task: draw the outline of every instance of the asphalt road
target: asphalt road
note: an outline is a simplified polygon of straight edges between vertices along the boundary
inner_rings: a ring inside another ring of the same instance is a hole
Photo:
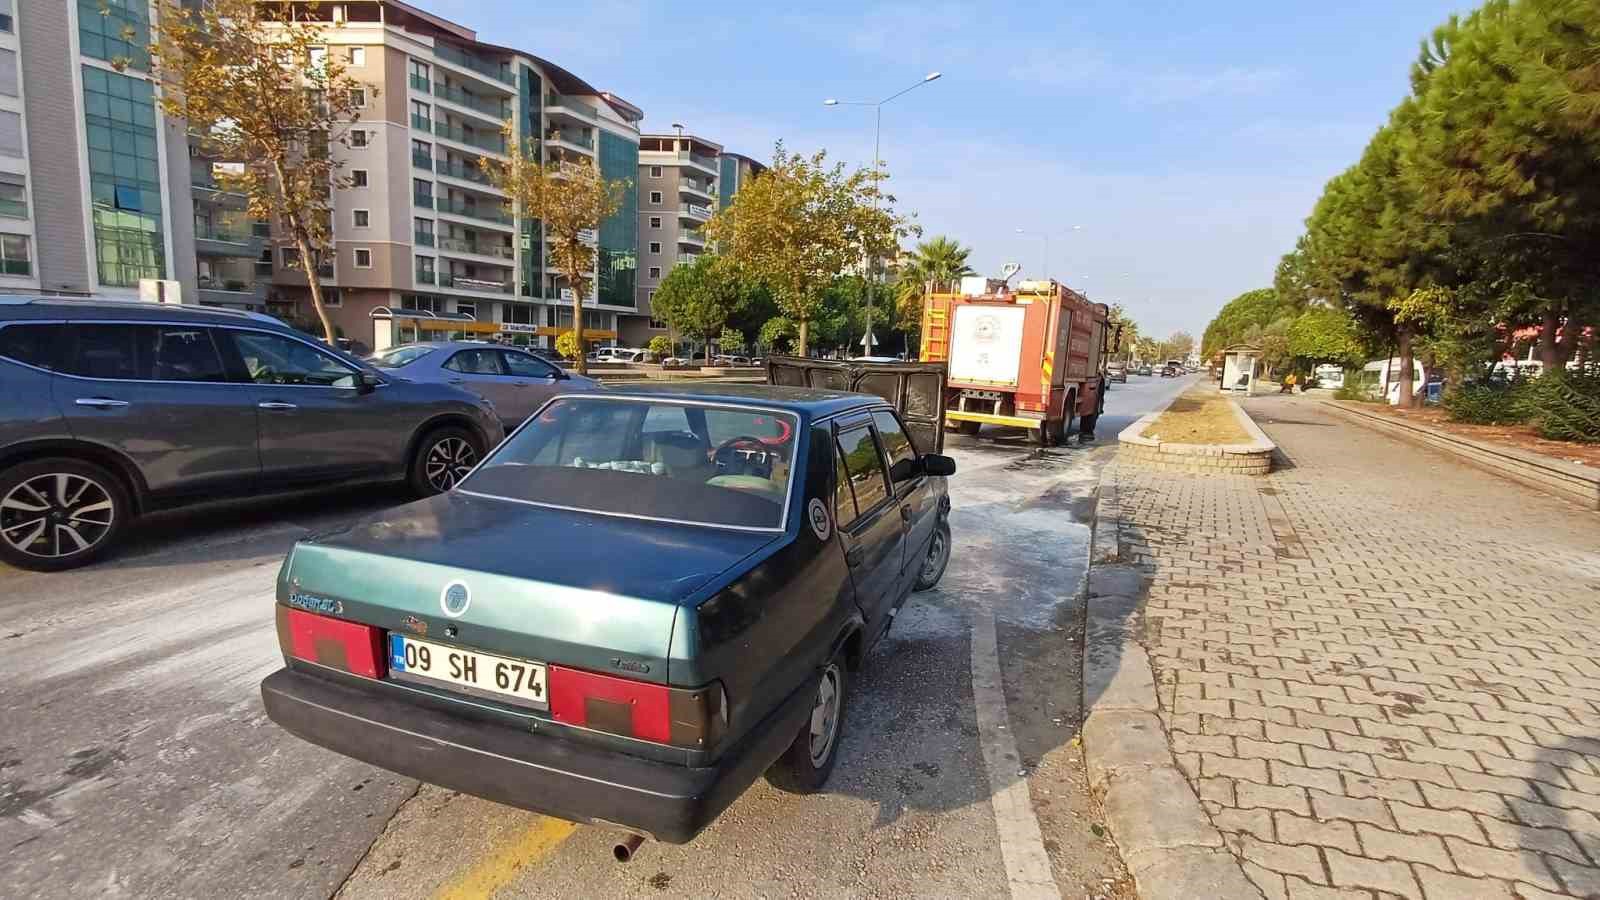
[[[1112,896],[1126,887],[1086,789],[1076,737],[1081,701],[1082,586],[1094,481],[1121,428],[1190,381],[1137,378],[1114,388],[1096,443],[1037,452],[1022,435],[988,428],[978,439],[949,436],[960,470],[951,482],[956,552],[940,588],[914,597],[852,686],[839,764],[826,794],[795,798],[758,781],[716,824],[688,846],[648,845],[630,866],[610,861],[611,835],[440,790],[344,759],[281,733],[263,715],[256,684],[280,665],[270,610],[275,568],[297,535],[406,500],[395,490],[367,489],[161,516],[140,523],[133,545],[109,563],[47,576],[0,568],[0,893],[12,898],[100,896],[169,897],[670,896]]]

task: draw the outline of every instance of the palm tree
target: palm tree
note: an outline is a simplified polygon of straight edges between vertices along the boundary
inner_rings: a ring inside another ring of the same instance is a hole
[[[902,259],[898,276],[897,291],[900,325],[908,331],[915,331],[920,327],[922,299],[930,287],[935,291],[952,291],[962,277],[977,274],[967,263],[971,248],[961,246],[957,240],[941,235],[919,243],[913,251]]]

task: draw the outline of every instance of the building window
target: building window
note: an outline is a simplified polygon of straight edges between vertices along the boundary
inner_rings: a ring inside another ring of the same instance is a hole
[[[652,229],[658,229],[662,227],[662,218],[657,216],[649,217],[649,227]]]
[[[354,262],[355,268],[362,269],[368,269],[372,268],[372,254],[370,249],[366,248],[356,248],[354,251]]]
[[[360,67],[364,67],[365,63],[365,47],[350,47],[348,50],[348,61],[351,66]]]
[[[351,173],[352,187],[363,188],[368,186],[369,181],[368,170],[362,169],[353,169]]]
[[[293,270],[301,270],[300,257],[298,248],[286,247],[281,250],[282,264],[283,268]]]
[[[411,118],[411,124],[413,128],[428,131],[432,131],[431,116],[431,109],[429,105],[413,99],[410,104]]]
[[[322,290],[324,306],[328,308],[338,308],[342,306],[342,297],[338,288],[325,286]]]
[[[656,166],[651,166],[650,171],[651,177],[658,178],[663,177],[663,167],[658,165]]]
[[[156,112],[152,83],[86,64],[81,69],[93,223],[98,282],[103,286],[134,287],[144,278],[166,277],[161,168],[157,153]]]
[[[254,269],[258,277],[271,277],[273,266],[273,252],[270,247],[263,249],[255,263]]]
[[[10,33],[14,31],[14,26],[12,14],[12,0],[0,0],[0,32]]]
[[[657,266],[653,266],[648,268],[648,277],[653,280],[658,280],[661,276],[661,267]]]
[[[457,301],[455,311],[458,313],[473,316],[475,319],[477,315],[477,307],[476,303],[470,302],[465,302]]]
[[[7,234],[0,234],[0,275],[21,276],[31,276],[31,263],[29,237],[25,235]]]
[[[353,210],[353,225],[357,228],[368,228],[370,225],[370,211],[362,209]]]
[[[649,195],[649,202],[652,204],[658,204],[662,203],[662,193],[658,191],[652,191]]]
[[[28,218],[28,211],[25,176],[19,174],[7,173],[0,173],[0,216],[15,218]]]
[[[653,330],[659,330],[664,331],[668,329],[668,327],[666,323],[653,317],[649,319],[648,327]]]
[[[327,48],[322,46],[313,46],[308,49],[308,59],[310,67],[314,70],[320,70],[325,66],[327,54]]]
[[[661,243],[657,242],[650,242],[648,246],[649,248],[649,253],[654,254],[661,254]]]
[[[0,111],[0,155],[21,158],[24,154],[22,137],[21,118],[19,113],[7,111]]]
[[[13,97],[19,96],[17,58],[16,51],[8,49],[0,49],[0,94]]]
[[[366,92],[364,88],[352,88],[349,92],[349,101],[351,106],[355,108],[365,108],[367,104],[366,101]]]
[[[429,219],[415,218],[414,223],[414,243],[432,247],[435,243],[435,221]]]
[[[148,68],[147,47],[150,43],[149,12],[151,4],[137,0],[77,0],[80,41],[80,51],[83,55],[142,71]],[[0,12],[10,12],[9,3]]]
[[[356,148],[364,148],[368,146],[369,132],[363,129],[356,129],[349,132],[349,142],[351,147]]]

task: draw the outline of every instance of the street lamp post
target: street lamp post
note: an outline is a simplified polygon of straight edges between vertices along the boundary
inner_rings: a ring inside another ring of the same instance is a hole
[[[1042,271],[1043,279],[1049,280],[1049,262],[1050,256],[1049,243],[1052,232],[1034,231],[1029,231],[1021,227],[1016,227],[1015,232],[1020,235],[1029,235],[1043,238],[1044,249],[1044,263]],[[1073,225],[1069,231],[1055,233],[1062,235],[1082,230],[1083,225]]]
[[[943,73],[935,71],[928,74],[916,83],[879,101],[856,101],[831,98],[824,100],[824,106],[854,105],[875,107],[875,128],[873,168],[875,177],[874,182],[873,210],[877,212],[878,202],[877,189],[881,181],[881,112],[884,105],[916,88],[940,78]],[[865,324],[865,334],[863,340],[865,347],[864,355],[872,356],[872,310],[876,263],[872,253],[867,251],[867,286],[864,316]]]

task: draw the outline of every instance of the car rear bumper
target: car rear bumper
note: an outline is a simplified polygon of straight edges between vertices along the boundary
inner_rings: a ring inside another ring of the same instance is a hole
[[[805,685],[710,767],[695,768],[662,763],[497,724],[471,720],[285,668],[267,677],[260,686],[267,714],[275,723],[302,739],[393,772],[500,803],[572,821],[621,827],[669,843],[687,843],[736,799],[788,747],[809,713],[813,684]]]

